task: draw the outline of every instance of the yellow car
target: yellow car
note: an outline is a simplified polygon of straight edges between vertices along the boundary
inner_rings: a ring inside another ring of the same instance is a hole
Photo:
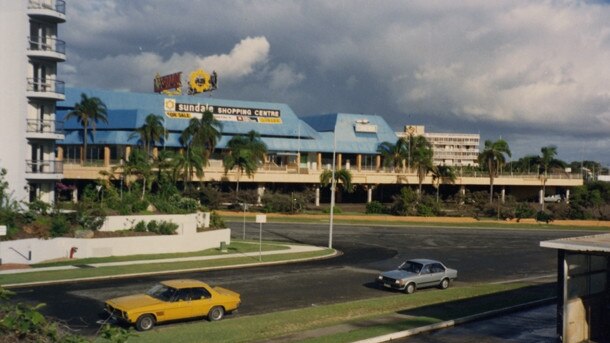
[[[136,329],[140,331],[150,330],[156,323],[205,316],[211,321],[216,321],[223,318],[224,314],[237,310],[241,302],[239,293],[220,287],[211,287],[207,284],[197,280],[180,279],[164,281],[154,286],[144,294],[140,294],[110,299],[105,302],[105,310],[110,313],[113,318],[135,325]]]

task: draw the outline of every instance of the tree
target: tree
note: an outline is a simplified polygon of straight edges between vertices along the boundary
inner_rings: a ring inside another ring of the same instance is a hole
[[[505,155],[510,157],[511,154],[508,143],[502,139],[496,141],[486,140],[484,150],[478,155],[479,164],[486,167],[489,174],[490,182],[490,203],[493,203],[493,185],[494,179],[497,174],[500,167],[502,165],[507,161]]]
[[[65,117],[66,120],[75,118],[83,128],[83,153],[81,156],[81,164],[86,158],[87,152],[88,128],[91,126],[94,136],[96,131],[96,125],[98,121],[108,123],[107,114],[107,107],[98,97],[88,97],[86,94],[82,93],[80,102],[75,104],[73,109]]]
[[[152,147],[156,142],[160,143],[169,136],[165,129],[164,124],[164,119],[162,116],[151,113],[145,118],[144,124],[133,132],[129,137],[139,136],[139,140],[142,144],[147,154],[150,156]]]
[[[249,177],[254,175],[259,166],[263,163],[264,157],[267,152],[267,146],[261,139],[259,134],[256,131],[252,130],[245,135],[238,135],[233,137],[227,144],[227,149],[223,161],[226,175],[231,170],[235,168],[238,172],[236,180],[236,193],[239,193],[239,186],[240,176],[244,173]]]
[[[409,153],[407,140],[404,138],[399,138],[395,144],[385,141],[387,142],[380,143],[376,151],[382,155],[383,161],[384,166],[392,166],[397,173],[407,158]]]
[[[204,159],[205,165],[207,165],[209,158],[222,134],[221,135],[222,124],[214,118],[213,114],[209,111],[205,111],[200,119],[196,118],[191,119],[188,126],[182,133],[180,137],[182,144],[189,148],[193,146],[199,146],[205,154]]]
[[[415,136],[413,140],[412,153],[411,159],[412,161],[412,165],[416,170],[418,177],[419,188],[418,189],[418,195],[421,199],[422,191],[422,187],[423,181],[429,172],[430,172],[434,169],[433,158],[433,151],[431,143],[423,136]]]
[[[142,190],[141,199],[144,199],[146,190],[150,190],[154,181],[154,176],[150,160],[147,155],[144,151],[139,149],[134,149],[131,153],[128,159],[124,164],[123,168],[125,175],[125,179],[128,183],[132,175],[133,175],[142,180]]]
[[[352,175],[350,171],[346,169],[335,170],[335,183],[344,187],[347,192],[352,192],[354,188],[352,182]],[[325,187],[329,185],[332,181],[332,170],[326,168],[320,175],[320,181],[321,185]]]
[[[173,161],[174,171],[173,176],[176,180],[180,175],[185,183],[185,189],[192,179],[193,173],[200,178],[204,175],[203,169],[206,162],[205,155],[201,147],[190,147],[192,148],[187,148],[184,154],[176,154]]]
[[[446,166],[440,165],[442,166],[435,166],[432,171],[432,177],[434,185],[436,189],[436,201],[439,202],[440,190],[440,185],[445,182],[452,183],[455,181],[456,177],[455,170],[450,166]]]
[[[543,212],[545,208],[544,198],[546,195],[546,184],[548,177],[548,173],[552,168],[561,167],[565,167],[565,162],[555,159],[555,157],[557,154],[557,147],[553,145],[549,145],[541,148],[541,154],[539,158],[541,170],[539,171],[543,186],[543,196],[541,208]]]

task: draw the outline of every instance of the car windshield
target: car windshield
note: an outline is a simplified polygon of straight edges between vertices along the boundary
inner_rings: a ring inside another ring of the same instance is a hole
[[[420,272],[423,265],[419,263],[410,261],[407,261],[400,266],[400,269],[406,271],[414,273],[418,273]]]
[[[154,286],[146,292],[146,294],[152,297],[160,300],[170,302],[173,297],[176,291],[176,289],[160,284]]]

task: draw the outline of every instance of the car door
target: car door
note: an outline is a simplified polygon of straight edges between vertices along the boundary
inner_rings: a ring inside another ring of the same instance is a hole
[[[434,277],[434,284],[440,284],[440,281],[445,277],[446,271],[445,267],[439,263],[435,263],[431,265],[431,272]]]
[[[432,273],[430,264],[427,264],[422,267],[420,274],[418,282],[418,287],[426,287],[435,284],[435,277],[434,273]]]
[[[197,287],[192,289],[192,304],[193,316],[206,316],[214,304],[214,300],[211,293],[206,288],[202,287]]]
[[[178,289],[170,301],[165,308],[165,314],[163,317],[164,320],[172,320],[183,319],[188,318],[192,316],[192,311],[191,290],[187,288],[183,289]]]

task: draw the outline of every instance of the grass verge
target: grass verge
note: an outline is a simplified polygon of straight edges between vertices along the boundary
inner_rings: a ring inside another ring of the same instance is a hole
[[[44,263],[33,264],[31,267],[38,268],[73,265],[84,265],[98,263],[120,262],[163,259],[208,256],[221,255],[229,253],[242,253],[255,252],[259,251],[259,243],[235,240],[232,240],[230,245],[227,246],[227,252],[224,253],[220,251],[220,248],[215,248],[192,252],[182,253],[152,254],[147,254],[123,256],[115,256],[95,258],[91,258],[75,259]],[[285,245],[269,243],[262,243],[262,251],[272,251],[290,249]]]
[[[331,255],[335,252],[332,248],[317,251],[298,253],[282,253],[262,256],[262,261],[259,261],[259,256],[237,256],[207,260],[197,261],[190,261],[144,264],[119,266],[113,266],[93,268],[84,268],[64,270],[32,272],[17,274],[10,274],[0,275],[0,285],[12,285],[24,283],[82,279],[100,277],[119,277],[122,275],[128,275],[146,273],[167,273],[180,272],[185,270],[228,267],[247,264],[252,265],[271,262],[286,262],[309,258],[317,258]]]
[[[412,328],[532,301],[555,296],[554,284],[532,286],[526,283],[512,283],[510,284],[484,284],[450,288],[444,291],[436,290],[427,290],[408,295],[401,294],[349,302],[272,313],[254,316],[237,316],[221,322],[210,323],[205,321],[161,326],[151,332],[139,333],[133,342],[201,342],[205,341],[224,342],[244,342],[263,341],[282,337],[288,340],[315,342],[348,342]],[[382,323],[377,320],[380,316],[395,316],[402,313],[398,320]]]

